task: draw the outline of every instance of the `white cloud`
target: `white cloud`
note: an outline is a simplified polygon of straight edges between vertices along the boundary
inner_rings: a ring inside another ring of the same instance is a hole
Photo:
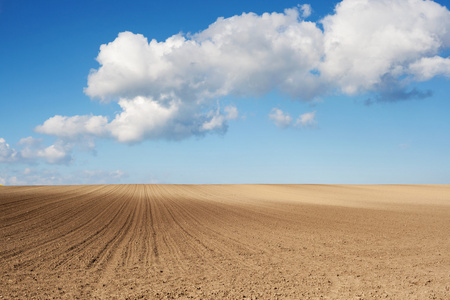
[[[159,102],[150,97],[138,96],[132,99],[121,98],[118,103],[122,110],[109,123],[106,117],[98,116],[77,116],[73,117],[57,116],[49,119],[35,129],[37,132],[56,136],[63,139],[74,139],[80,137],[91,139],[95,137],[111,137],[122,143],[132,143],[139,142],[145,139],[155,139],[162,138],[179,140],[194,135],[201,135],[210,131],[225,132],[228,120],[234,120],[239,116],[236,106],[228,106],[224,108],[224,112],[221,112],[219,105],[215,111],[212,110],[206,113],[202,112],[203,105],[193,103],[189,104],[175,99],[167,103]]]
[[[239,113],[236,107],[231,105],[225,107],[224,110],[226,113],[226,119],[231,120],[236,120],[238,118],[239,114]]]
[[[88,115],[80,116],[76,115],[71,117],[57,115],[50,118],[44,122],[44,124],[37,126],[35,129],[36,132],[49,135],[54,135],[62,138],[75,139],[81,136],[91,135],[100,136],[105,135],[105,126],[108,122],[107,117],[101,116],[92,116],[94,115],[86,116]]]
[[[121,183],[128,175],[127,173],[121,170],[100,170],[96,169],[92,170],[79,170],[66,174],[61,174],[58,170],[36,169],[26,168],[24,171],[12,169],[4,170],[0,170],[0,184],[5,185],[52,185],[75,184],[108,184]]]
[[[55,171],[51,171],[47,170],[40,171],[28,168],[27,168],[22,171],[14,169],[0,170],[0,181],[4,185],[41,185],[56,184],[60,184],[59,180],[63,179],[61,175]]]
[[[146,37],[129,32],[120,33],[113,42],[101,46],[97,59],[101,66],[98,70],[91,70],[85,94],[105,102],[118,100],[122,111],[108,124],[102,124],[108,135],[120,142],[131,143],[147,139],[179,139],[211,132],[224,133],[227,128],[227,122],[238,117],[237,107],[226,107],[223,112],[213,106],[218,98],[226,95],[245,96],[261,95],[274,89],[279,88],[296,97],[310,98],[319,93],[320,85],[312,83],[314,75],[308,71],[317,67],[321,57],[322,33],[314,23],[299,21],[299,7],[280,13],[265,14],[261,16],[251,13],[224,19],[220,18],[205,30],[188,37],[177,34],[162,42],[154,40],[148,41]],[[37,127],[36,131],[63,137],[70,132],[86,132],[82,123],[87,121],[88,117],[77,116],[81,123],[76,122],[77,131],[68,125],[56,126],[61,129],[69,126],[70,130],[45,130],[46,124]],[[70,122],[72,117],[57,116],[59,121]],[[307,14],[311,7],[302,5],[303,14]],[[91,132],[90,135],[100,136]]]
[[[301,11],[302,11],[302,17],[305,18],[309,17],[311,15],[312,11],[312,9],[310,5],[308,4],[304,4],[299,6]]]
[[[438,56],[432,57],[426,57],[419,60],[409,66],[409,70],[412,75],[414,75],[415,79],[422,81],[430,80],[432,78],[439,75],[443,76],[450,77],[450,58],[445,58]]]
[[[322,21],[324,29],[324,60],[319,69],[323,78],[347,94],[353,94],[375,89],[386,75],[395,78],[399,78],[403,75],[407,75],[408,66],[426,57],[435,56],[443,49],[450,47],[450,12],[444,7],[432,1],[414,0],[344,0],[336,6],[335,14],[325,17]]]
[[[26,162],[33,162],[36,160],[41,159],[50,164],[68,164],[72,159],[70,153],[73,147],[73,146],[65,143],[59,140],[54,144],[46,147],[42,144],[43,140],[30,137],[26,137],[28,138],[23,138],[19,141],[18,145],[22,147],[19,153],[22,160]]]
[[[307,113],[300,115],[293,123],[293,119],[289,114],[284,112],[280,109],[274,107],[269,115],[269,119],[271,119],[278,128],[284,129],[293,126],[301,128],[309,127],[313,127],[317,125],[317,122],[315,118],[315,111]]]
[[[226,115],[222,114],[220,111],[220,106],[218,105],[217,109],[214,113],[214,111],[210,111],[207,115],[210,119],[203,123],[201,129],[207,131],[213,130],[222,131],[226,130],[226,121],[229,120],[234,120],[238,118],[238,111],[236,107],[234,106],[229,106],[225,107],[224,112],[225,110]]]
[[[6,143],[5,139],[1,138],[0,139],[0,163],[5,162],[13,162],[17,160],[18,159],[18,155],[16,150],[11,148],[9,144],[7,143]]]
[[[185,101],[200,102],[226,95],[250,96],[263,94],[278,87],[289,89],[292,84],[298,85],[302,82],[289,82],[292,77],[313,77],[308,71],[317,67],[322,55],[322,33],[315,23],[299,21],[299,9],[293,8],[281,13],[264,14],[260,16],[250,13],[228,18],[220,18],[205,30],[187,38],[179,34],[172,36],[162,43],[155,40],[148,41],[143,35],[126,32],[120,33],[113,42],[101,46],[97,59],[101,66],[98,70],[92,70],[88,80],[88,86],[85,90],[86,94],[93,98],[98,98],[105,101],[121,98],[133,98],[137,96],[150,96],[156,101],[166,102],[163,98],[172,95],[168,101],[174,96]]]
[[[387,73],[396,78],[407,74],[408,66],[428,57],[435,57],[442,49],[450,47],[450,12],[444,7],[432,1],[414,0],[344,0],[337,5],[334,14],[326,16],[321,22],[324,29],[323,33],[315,23],[301,20],[300,12],[304,18],[312,12],[308,3],[292,9],[286,9],[284,13],[266,13],[260,16],[250,13],[228,18],[220,18],[206,29],[196,34],[186,37],[180,34],[175,35],[162,42],[149,41],[142,35],[123,31],[113,42],[101,46],[97,59],[101,66],[98,70],[92,70],[85,91],[88,96],[105,100],[143,96],[151,96],[155,101],[162,102],[170,101],[173,97],[163,98],[172,95],[183,101],[200,102],[226,95],[251,96],[263,94],[275,89],[279,89],[294,98],[309,100],[337,87],[348,95],[375,89]],[[438,64],[444,61],[434,58],[433,63]]]
[[[152,137],[154,138],[164,134],[165,130],[168,130],[169,126],[174,125],[171,129],[176,132],[176,124],[171,124],[171,121],[177,119],[175,118],[179,113],[179,103],[175,102],[169,103],[166,107],[150,98],[138,97],[130,100],[122,99],[118,102],[124,112],[118,114],[112,122],[108,126],[112,136],[116,138],[120,142],[133,142],[141,140],[147,137]],[[176,135],[176,133],[172,131],[172,135]]]
[[[220,18],[206,29],[192,35],[175,34],[164,41],[149,40],[141,34],[122,32],[110,43],[101,45],[97,60],[101,66],[96,70],[91,70],[85,90],[86,95],[104,102],[117,101],[121,109],[110,122],[106,116],[54,116],[35,128],[37,132],[56,136],[62,139],[91,139],[95,137],[110,137],[124,143],[133,143],[148,139],[180,139],[211,132],[224,133],[227,128],[227,122],[237,118],[237,110],[220,112],[215,107],[215,102],[223,96],[256,97],[276,90],[294,99],[310,101],[337,91],[349,95],[370,92],[377,94],[371,102],[425,98],[432,93],[410,89],[410,82],[428,80],[437,75],[449,76],[449,59],[438,56],[450,46],[450,13],[447,8],[432,1],[416,0],[344,0],[336,6],[335,12],[321,20],[323,31],[317,23],[303,20],[313,11],[307,3],[280,13],[266,13],[259,15],[248,13],[228,18]],[[294,125],[290,114],[274,110],[269,117],[281,128],[292,125],[313,126],[314,114],[300,116]]]
[[[303,128],[304,127],[314,127],[317,123],[317,121],[315,119],[315,111],[307,113],[306,113],[299,116],[296,121],[295,125]]]
[[[122,99],[118,102],[123,111],[114,118],[106,127],[111,136],[120,142],[129,143],[139,142],[145,139],[155,139],[162,138],[179,140],[194,135],[201,135],[209,131],[217,131],[221,132],[227,129],[227,121],[237,118],[238,113],[236,108],[230,106],[225,108],[225,114],[221,113],[219,106],[216,111],[202,112],[202,105],[188,104],[178,99],[167,103],[158,102],[151,98],[139,96],[130,100],[126,99]]]
[[[276,108],[274,108],[271,111],[270,115],[269,113],[269,119],[271,119],[277,127],[281,128],[282,129],[289,127],[292,123],[292,118],[289,114],[285,113],[280,109]]]
[[[23,138],[16,144],[20,147],[14,150],[3,138],[0,138],[0,163],[35,163],[41,160],[50,164],[67,164],[72,160],[70,152],[74,146],[63,142],[59,140],[53,144],[47,147],[44,146],[42,140],[31,137]]]

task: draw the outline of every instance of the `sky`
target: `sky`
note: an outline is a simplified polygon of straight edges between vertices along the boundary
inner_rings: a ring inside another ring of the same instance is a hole
[[[179,1],[53,0],[43,1],[21,0],[0,0],[0,185],[110,184],[124,183],[213,184],[258,183],[335,184],[450,184],[450,12],[446,1],[401,0],[285,1],[254,0],[238,1]]]

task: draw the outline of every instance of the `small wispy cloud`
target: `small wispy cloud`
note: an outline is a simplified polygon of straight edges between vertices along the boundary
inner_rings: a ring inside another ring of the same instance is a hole
[[[296,121],[295,125],[303,128],[308,127],[315,127],[317,124],[315,117],[316,112],[314,111],[312,112],[311,112],[300,115]]]
[[[7,163],[16,161],[19,158],[16,150],[12,148],[11,147],[8,143],[6,143],[5,139],[1,138],[0,139],[0,163]]]
[[[299,7],[302,13],[302,18],[306,18],[310,16],[312,12],[312,9],[310,5],[308,4],[302,4],[304,5],[300,5]]]
[[[72,160],[71,153],[73,145],[65,143],[59,140],[50,146],[46,146],[43,144],[43,140],[30,137],[22,138],[17,144],[18,148],[16,149],[12,148],[3,138],[0,138],[0,163],[26,163],[33,164],[42,161],[51,164],[68,164]]]
[[[290,114],[284,112],[278,108],[273,108],[269,115],[269,119],[273,121],[273,122],[278,128],[283,129],[290,127],[305,128],[312,128],[316,126],[317,122],[315,118],[316,114],[315,111],[307,113],[302,114],[294,121]]]
[[[283,129],[288,127],[291,126],[293,118],[287,113],[284,113],[281,109],[275,108],[273,108],[269,115],[269,117],[277,127]]]
[[[119,170],[100,170],[96,169],[92,170],[91,169],[79,170],[66,174],[61,173],[57,170],[53,169],[24,168],[26,169],[20,170],[14,169],[0,170],[0,185],[53,185],[76,184],[103,184],[120,183],[129,176],[126,172]]]

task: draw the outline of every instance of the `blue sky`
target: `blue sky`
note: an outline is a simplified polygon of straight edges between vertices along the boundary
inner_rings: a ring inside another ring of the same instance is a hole
[[[444,1],[400,0],[357,0],[301,2],[289,1],[26,1],[0,0],[0,185],[131,183],[243,183],[450,184],[450,57],[450,14]]]

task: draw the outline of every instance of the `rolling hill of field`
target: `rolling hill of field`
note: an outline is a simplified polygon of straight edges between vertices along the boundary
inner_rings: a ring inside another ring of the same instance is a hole
[[[239,299],[366,299],[379,298],[402,299],[450,299],[450,186],[439,185],[369,186],[335,185],[100,185],[96,186],[0,186],[0,299],[25,298],[146,299]]]

